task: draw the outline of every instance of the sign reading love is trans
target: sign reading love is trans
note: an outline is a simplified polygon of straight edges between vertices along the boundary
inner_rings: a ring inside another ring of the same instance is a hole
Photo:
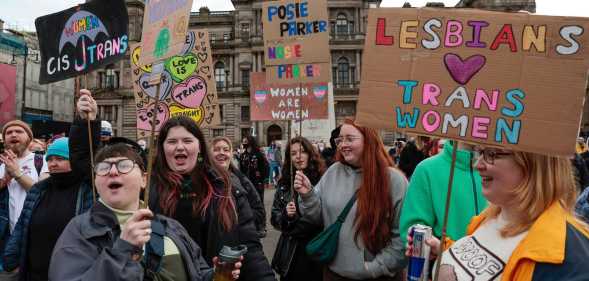
[[[524,151],[555,155],[571,155],[574,151],[585,95],[589,62],[589,18],[539,16],[522,13],[504,13],[462,9],[409,9],[382,8],[370,9],[357,117],[358,122],[372,127],[448,138]]]
[[[210,127],[220,124],[216,85],[213,75],[212,59],[207,30],[194,30],[187,33],[184,47],[179,55],[173,56],[165,61],[165,67],[160,85],[160,101],[157,112],[157,123],[155,129],[157,133],[162,124],[171,117],[182,115],[190,117],[201,127]],[[140,66],[139,59],[142,47],[138,44],[131,47],[131,54],[134,92],[135,96],[137,113],[137,126],[138,138],[149,136],[153,114],[157,87],[149,85],[151,65]]]
[[[266,82],[266,74],[263,72],[255,72],[250,75],[251,84],[250,97],[250,110],[251,120],[297,120],[324,119],[328,118],[328,83],[308,83],[278,84],[271,84]]]

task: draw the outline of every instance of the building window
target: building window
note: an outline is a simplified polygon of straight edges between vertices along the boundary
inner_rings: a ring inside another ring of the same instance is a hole
[[[250,107],[248,106],[241,106],[241,121],[244,122],[249,122],[250,120]]]
[[[338,60],[337,71],[337,78],[336,80],[339,87],[344,87],[348,85],[350,83],[349,78],[349,67],[350,69],[349,63],[347,58],[343,57]]]
[[[251,135],[251,128],[241,128],[241,137],[242,139],[246,137]]]
[[[224,129],[213,129],[213,137],[219,137],[224,136]]]
[[[223,39],[226,43],[227,42],[230,40],[230,34],[228,33],[224,33],[223,35]]]
[[[215,78],[218,90],[225,88],[226,82],[226,76],[224,63],[220,62],[217,62],[215,65],[215,71],[214,69],[215,74]]]
[[[242,70],[242,88],[247,89],[249,88],[250,84],[250,71],[248,70]]]
[[[103,89],[115,89],[119,88],[119,72],[112,69],[106,69],[106,71],[102,72],[101,71],[99,75],[100,83],[100,87]]]
[[[335,108],[335,112],[336,116],[355,116],[356,112],[356,103],[353,101],[340,101],[336,104]]]
[[[209,32],[209,38],[211,43],[215,43],[216,38],[216,34],[211,32],[210,34]]]
[[[348,26],[348,21],[346,15],[342,13],[339,13],[336,19],[336,33],[339,34],[347,34],[349,33]]]
[[[249,38],[250,28],[250,27],[249,23],[242,23],[241,26],[241,37],[244,38]]]
[[[102,120],[104,120],[108,121],[112,123],[116,121],[117,119],[118,107],[115,105],[100,105],[98,111],[100,116]]]

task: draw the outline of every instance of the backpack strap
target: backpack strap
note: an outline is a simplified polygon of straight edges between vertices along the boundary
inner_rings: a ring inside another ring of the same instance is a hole
[[[357,198],[357,194],[358,192],[357,190],[347,203],[346,205],[336,220],[336,222],[343,223],[348,214],[355,202]]]

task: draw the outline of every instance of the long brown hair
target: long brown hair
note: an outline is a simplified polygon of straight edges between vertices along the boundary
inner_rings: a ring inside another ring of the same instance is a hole
[[[282,174],[279,180],[279,185],[289,186],[293,182],[290,176],[291,162],[291,146],[298,143],[302,146],[302,150],[309,155],[308,163],[307,168],[303,172],[310,180],[313,186],[316,184],[324,173],[326,169],[326,165],[318,151],[313,147],[310,141],[303,137],[299,136],[291,139],[288,143],[286,147],[285,152],[284,162],[282,168]]]
[[[384,146],[377,131],[371,128],[360,126],[350,120],[346,120],[343,125],[349,125],[354,127],[361,132],[364,138],[362,159],[361,160],[363,178],[357,196],[357,212],[354,221],[356,227],[355,240],[360,236],[366,248],[373,253],[377,253],[390,243],[393,212],[393,203],[391,197],[391,189],[389,175],[389,169],[393,167],[393,162],[385,150]],[[346,164],[339,148],[336,154],[336,160]]]
[[[192,202],[192,216],[204,215],[211,204],[211,202],[215,197],[219,199],[219,203],[218,207],[215,211],[220,224],[228,231],[232,228],[236,221],[236,208],[232,196],[231,184],[228,172],[223,169],[210,159],[206,141],[202,132],[194,121],[187,117],[180,116],[169,119],[162,127],[157,142],[157,156],[154,164],[154,168],[153,172],[154,176],[153,181],[158,190],[160,197],[159,204],[162,209],[164,215],[173,217],[180,197],[183,177],[178,173],[171,170],[167,163],[163,147],[166,138],[170,129],[179,126],[184,128],[195,137],[198,139],[200,147],[198,163],[190,174],[192,182],[192,190],[196,196]],[[220,177],[223,186],[222,190],[215,190],[214,181],[217,180],[214,176]],[[214,175],[212,177],[209,171],[212,171]]]

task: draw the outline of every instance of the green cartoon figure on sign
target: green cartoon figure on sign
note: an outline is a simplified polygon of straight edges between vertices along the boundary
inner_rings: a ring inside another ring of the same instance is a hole
[[[156,42],[153,57],[160,58],[163,56],[167,53],[169,49],[170,37],[170,33],[168,29],[169,28],[163,28],[159,33]]]

